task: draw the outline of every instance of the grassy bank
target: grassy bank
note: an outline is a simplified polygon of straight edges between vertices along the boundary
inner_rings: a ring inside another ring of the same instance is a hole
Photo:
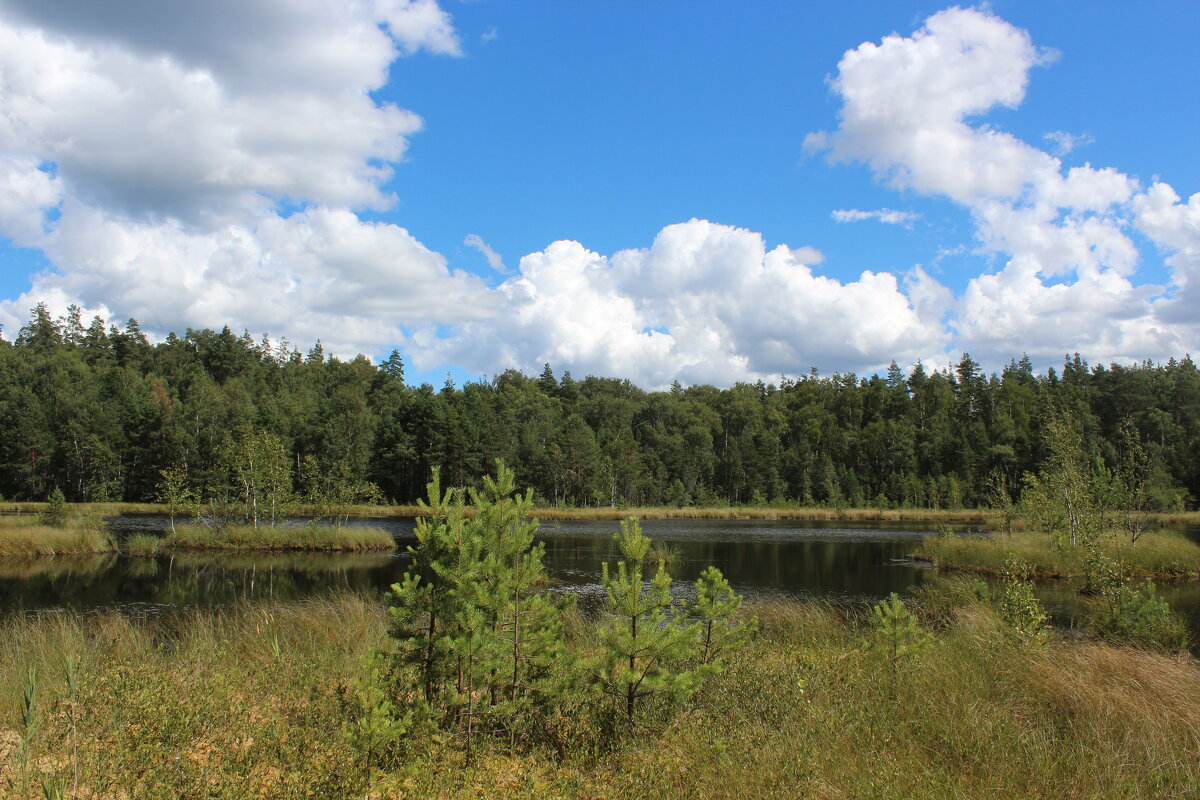
[[[19,557],[94,554],[115,551],[115,543],[98,520],[83,518],[68,519],[62,527],[45,525],[36,515],[16,517],[0,517],[0,557]]]
[[[854,615],[820,604],[759,605],[762,633],[674,717],[604,753],[569,752],[562,759],[537,747],[515,754],[485,747],[469,768],[452,740],[421,740],[368,777],[364,756],[342,733],[347,717],[343,687],[363,673],[362,656],[385,640],[386,614],[376,603],[350,596],[320,602],[252,607],[141,621],[110,615],[63,614],[8,618],[0,624],[0,794],[12,798],[42,797],[41,779],[78,781],[77,797],[298,797],[855,798],[1195,797],[1200,788],[1200,668],[1194,660],[1082,642],[1056,641],[1042,647],[1015,644],[985,606],[958,607],[943,614],[931,647],[892,666],[880,653],[861,648]],[[21,760],[23,690],[30,667],[37,668],[36,729],[26,740],[38,783],[25,786]],[[72,703],[63,673],[69,655],[78,659],[77,697]],[[572,636],[586,641],[590,625],[577,621]]]
[[[643,519],[729,519],[869,521],[949,522],[984,524],[992,513],[984,509],[937,510],[931,509],[879,509],[775,507],[655,507],[619,508],[602,506],[598,507],[537,507],[533,513],[537,518],[551,520],[619,520],[633,515]],[[79,503],[70,505],[74,514],[100,517],[124,514],[167,514],[167,506],[151,503]],[[410,517],[422,515],[417,505],[356,505],[343,509],[348,516],[367,518]],[[35,514],[45,509],[46,503],[0,503],[0,514]],[[297,517],[316,516],[316,507],[297,505],[293,512]]]
[[[1084,575],[1086,571],[1080,553],[1055,549],[1050,537],[1044,533],[1023,532],[1010,535],[996,534],[988,536],[929,536],[923,540],[917,556],[928,560],[941,567],[986,573],[998,574],[1003,571],[1008,554],[1013,553],[1031,566],[1038,577],[1072,577]],[[1200,578],[1200,546],[1178,534],[1170,532],[1147,532],[1133,545],[1126,539],[1114,537],[1107,541],[1102,549],[1110,557],[1123,563],[1132,575],[1165,579]]]
[[[179,525],[162,537],[161,548],[175,550],[255,550],[278,551],[357,551],[376,550],[383,551],[396,549],[394,540],[388,532],[377,528],[354,526],[335,527],[329,526],[266,526],[234,525],[215,527],[190,525]]]
[[[960,523],[1002,527],[1000,515],[991,509],[921,509],[836,508],[779,506],[685,507],[654,507],[618,508],[602,506],[598,507],[538,507],[534,513],[537,518],[547,520],[619,520],[631,516],[647,519],[782,520],[801,520],[847,522],[913,522],[934,525]],[[70,503],[73,515],[103,517],[125,514],[167,514],[167,506],[153,503]],[[417,505],[357,505],[345,508],[343,513],[354,517],[369,518],[412,517],[422,515]],[[1200,524],[1200,512],[1149,514],[1148,521],[1155,527],[1180,527]],[[45,510],[47,503],[25,502],[0,502],[0,515],[35,514]],[[295,507],[294,514],[299,517],[316,516],[318,510],[314,506],[300,505]]]

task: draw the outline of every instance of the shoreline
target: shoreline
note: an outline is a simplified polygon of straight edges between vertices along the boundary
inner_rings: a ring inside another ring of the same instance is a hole
[[[581,521],[616,521],[633,516],[645,520],[678,519],[861,522],[953,523],[986,525],[1000,522],[999,513],[989,509],[904,509],[789,507],[652,507],[622,508],[606,507],[537,507],[531,515],[540,520]],[[68,503],[73,515],[105,517],[126,514],[168,514],[167,506],[155,503]],[[397,505],[379,506],[357,505],[347,507],[340,512],[352,517],[369,518],[418,517],[424,515],[418,505]],[[1171,513],[1157,513],[1149,515],[1153,524],[1159,527],[1200,525],[1200,511]],[[48,505],[43,502],[0,502],[0,516],[41,513]],[[299,504],[292,515],[296,517],[314,517],[318,514],[313,506]]]

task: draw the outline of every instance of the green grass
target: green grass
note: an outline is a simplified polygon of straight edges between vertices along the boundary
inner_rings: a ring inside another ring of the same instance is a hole
[[[994,534],[987,536],[929,536],[923,540],[917,555],[942,567],[997,574],[1003,571],[1006,558],[1010,551],[1032,566],[1039,577],[1070,577],[1083,575],[1085,571],[1080,552],[1055,549],[1049,536],[1043,533],[1021,532],[1010,535]],[[1103,548],[1106,553],[1122,562],[1132,575],[1169,579],[1200,578],[1200,546],[1175,532],[1147,532],[1134,545],[1117,536],[1110,537]]]
[[[881,800],[1048,797],[1107,798],[1196,797],[1200,788],[1200,667],[1196,660],[1064,639],[1039,648],[1016,644],[986,606],[967,603],[942,612],[932,646],[891,668],[879,654],[863,648],[857,614],[819,603],[758,604],[761,633],[685,707],[607,752],[569,752],[561,759],[536,744],[513,754],[500,741],[484,747],[475,766],[468,766],[452,737],[416,740],[407,753],[367,779],[363,758],[341,734],[347,716],[340,689],[362,673],[362,656],[386,640],[387,614],[378,603],[353,595],[316,602],[186,612],[162,619],[134,620],[114,614],[51,614],[0,621],[0,794],[8,798],[42,797],[39,784],[21,793],[15,757],[23,682],[31,666],[39,675],[38,729],[30,749],[41,774],[66,775],[79,766],[79,797],[464,798],[877,798]],[[68,654],[79,658],[78,759],[74,758],[64,668]],[[589,622],[574,618],[571,637],[585,648],[595,635]]]
[[[20,557],[93,554],[111,552],[117,549],[114,542],[98,520],[83,518],[70,518],[63,527],[54,527],[43,524],[36,515],[0,517],[0,557]]]
[[[154,534],[144,533],[135,533],[127,536],[122,544],[122,549],[129,555],[141,557],[154,557],[163,550],[163,537]]]
[[[164,535],[162,543],[163,549],[188,550],[261,550],[284,551],[339,551],[394,550],[395,546],[392,536],[382,529],[357,526],[334,527],[330,526],[266,526],[234,525],[219,527],[196,525],[177,525],[174,531]]]

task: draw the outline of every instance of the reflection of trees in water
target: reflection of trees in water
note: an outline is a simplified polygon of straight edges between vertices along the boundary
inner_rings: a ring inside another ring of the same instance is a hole
[[[683,581],[694,581],[707,565],[717,565],[734,585],[767,591],[803,594],[827,593],[874,596],[884,596],[893,591],[901,591],[920,582],[924,571],[914,567],[891,563],[891,559],[903,558],[912,551],[913,542],[909,540],[882,541],[758,540],[731,541],[709,540],[691,541],[668,539],[682,551],[682,557],[672,568],[673,577]],[[604,537],[574,537],[557,535],[546,539],[547,561],[553,574],[577,577],[599,575],[601,562],[615,560],[617,556],[611,541]]]
[[[397,555],[350,553],[182,553],[147,559],[111,555],[0,559],[0,611],[14,609],[116,607],[135,605],[214,606],[249,600],[291,601],[346,590],[379,594],[401,578],[411,559],[404,551]],[[671,572],[681,583],[675,590],[684,593],[706,565],[717,565],[739,591],[786,594],[882,597],[920,583],[929,571],[889,561],[906,555],[915,547],[913,539],[862,540],[679,538],[660,528],[656,537],[679,548],[682,556]],[[544,538],[550,576],[561,584],[554,591],[578,590],[584,608],[603,600],[603,592],[590,596],[588,586],[596,587],[602,561],[614,562],[618,555],[609,532],[612,522],[586,527],[580,536],[561,527]],[[1061,626],[1070,626],[1080,612],[1079,596],[1069,584],[1042,584],[1038,592]],[[1200,632],[1200,583],[1161,585],[1160,594],[1192,619],[1192,630]]]
[[[8,560],[0,561],[0,609],[117,606],[132,604],[208,606],[255,599],[296,600],[337,590],[380,591],[399,579],[408,559],[364,554],[273,554],[239,555],[189,553],[148,558],[108,556],[70,559],[32,559],[18,564]]]

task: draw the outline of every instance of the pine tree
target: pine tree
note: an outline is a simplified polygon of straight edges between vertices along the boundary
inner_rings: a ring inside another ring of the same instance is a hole
[[[602,580],[607,596],[608,621],[601,629],[601,641],[605,649],[594,673],[603,691],[617,699],[631,728],[637,725],[639,703],[652,695],[677,700],[694,690],[697,675],[683,666],[695,650],[699,624],[685,624],[683,613],[670,596],[671,578],[661,561],[648,587],[644,580],[646,559],[650,545],[635,517],[622,521],[620,532],[614,537],[624,558],[617,562],[615,575],[606,561],[602,566]]]
[[[754,621],[746,622],[737,617],[744,598],[734,592],[720,570],[714,566],[709,566],[702,572],[695,584],[697,599],[689,615],[699,621],[699,659],[702,666],[716,663],[721,653],[747,636],[754,629]]]

